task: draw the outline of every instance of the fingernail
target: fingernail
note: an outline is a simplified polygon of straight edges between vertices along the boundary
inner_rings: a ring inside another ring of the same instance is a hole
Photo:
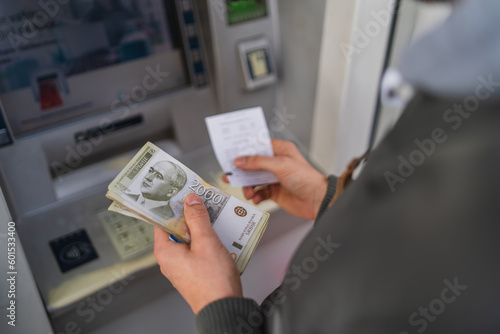
[[[244,166],[247,162],[248,158],[246,157],[238,157],[240,158],[236,158],[234,162],[237,167],[242,166]]]
[[[186,199],[187,206],[188,205],[197,205],[202,204],[202,202],[199,196],[198,196],[194,194],[190,194]]]

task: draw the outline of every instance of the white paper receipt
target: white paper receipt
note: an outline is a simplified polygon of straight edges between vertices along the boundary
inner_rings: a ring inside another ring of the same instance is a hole
[[[225,174],[227,175],[231,185],[235,187],[263,185],[268,184],[277,183],[278,181],[272,173],[265,171],[244,171],[237,168],[234,164],[234,159],[238,157],[256,155],[274,156],[268,127],[261,107],[257,107],[248,109],[211,116],[205,119],[213,148],[217,159]]]

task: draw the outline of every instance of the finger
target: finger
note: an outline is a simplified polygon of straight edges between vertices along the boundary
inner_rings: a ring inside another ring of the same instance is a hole
[[[288,156],[297,159],[304,159],[302,155],[295,144],[289,141],[276,139],[273,139],[272,142],[273,149],[275,156]]]
[[[256,205],[260,204],[262,201],[261,197],[259,196],[261,195],[256,194],[252,199],[253,203]]]
[[[224,174],[222,178],[223,182],[228,183],[229,183],[229,179],[228,179],[227,175]]]
[[[274,154],[272,157],[259,155],[238,157],[234,161],[235,166],[244,170],[266,170],[276,174],[283,168],[283,165],[286,161],[285,157],[291,158],[294,160],[303,162],[306,161],[305,159],[295,145],[295,144],[289,141],[274,139],[273,138],[272,143]]]
[[[253,197],[252,199],[253,201],[256,205],[261,203],[263,201],[267,200],[271,198],[271,191],[268,189],[264,190],[262,190],[257,192]]]
[[[217,235],[211,225],[210,218],[207,210],[200,197],[195,194],[190,194],[185,198],[184,212],[186,223],[190,231],[191,237],[191,249],[195,250],[208,244],[216,242],[221,243]]]
[[[170,234],[167,232],[156,226],[154,228],[154,252],[158,263],[162,262],[162,263],[170,258],[178,258],[183,255],[182,252],[186,251],[186,245],[180,244],[170,240]]]
[[[243,187],[243,192],[246,199],[252,199],[255,194],[254,188],[252,187]]]
[[[258,194],[262,201],[270,199],[272,194],[271,189],[267,188],[267,189],[260,190],[256,193]]]
[[[260,170],[264,170],[272,172],[273,174],[277,174],[283,167],[285,157],[281,157],[277,156],[273,157],[258,155],[253,156],[249,156],[236,158],[234,161],[235,166],[243,170],[255,171]]]

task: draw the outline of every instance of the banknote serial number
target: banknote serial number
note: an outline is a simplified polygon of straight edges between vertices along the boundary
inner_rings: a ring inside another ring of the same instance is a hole
[[[207,199],[205,200],[210,200],[215,204],[220,204],[223,202],[224,198],[225,197],[220,194],[216,194],[214,190],[210,189],[208,189],[197,180],[194,180],[192,185],[188,186],[190,187],[188,188],[201,197]]]

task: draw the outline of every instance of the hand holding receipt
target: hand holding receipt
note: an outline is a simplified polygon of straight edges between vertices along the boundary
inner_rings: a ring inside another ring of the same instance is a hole
[[[244,171],[237,168],[234,164],[234,159],[238,157],[255,155],[274,156],[268,127],[261,107],[252,108],[218,115],[208,117],[205,119],[215,154],[218,161],[233,187],[263,185],[277,183],[277,179],[271,172],[265,171]]]

